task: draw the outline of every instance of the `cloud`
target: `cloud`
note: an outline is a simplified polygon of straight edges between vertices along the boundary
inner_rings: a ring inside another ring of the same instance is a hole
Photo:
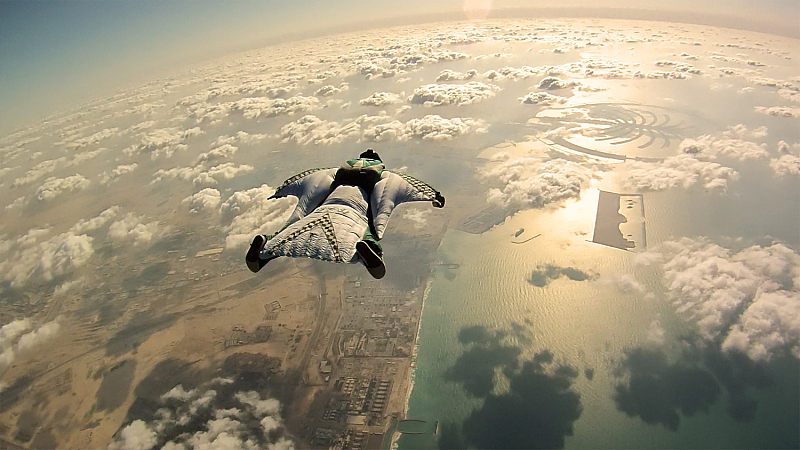
[[[466,80],[471,79],[477,76],[478,74],[477,70],[469,70],[465,73],[456,72],[449,69],[445,69],[438,75],[435,81],[438,82],[445,81]]]
[[[62,178],[58,178],[52,177],[47,179],[36,191],[35,196],[40,201],[49,201],[66,192],[72,192],[78,190],[85,190],[90,186],[91,182],[86,178],[79,174]]]
[[[355,122],[349,122],[342,124],[324,120],[312,115],[307,115],[296,121],[291,122],[283,126],[280,131],[279,136],[283,142],[288,142],[293,141],[300,145],[306,145],[310,144],[321,145],[328,145],[342,142],[350,137],[360,135],[360,125]]]
[[[652,260],[661,264],[667,296],[679,313],[693,320],[701,336],[708,341],[719,341],[723,350],[738,350],[754,360],[768,360],[774,352],[784,349],[800,358],[800,255],[779,242],[765,248],[757,245],[736,251],[725,248],[704,238],[684,238],[678,241],[666,242],[649,251]]]
[[[119,165],[114,169],[110,172],[103,171],[100,175],[100,184],[107,184],[111,183],[115,181],[121,176],[125,174],[132,173],[139,165],[135,163],[127,165]]]
[[[344,91],[348,91],[349,87],[348,83],[342,82],[338,87],[331,85],[326,85],[321,87],[314,92],[314,95],[320,97],[326,97],[331,96]]]
[[[649,300],[655,299],[655,295],[651,292],[632,275],[630,274],[622,274],[618,275],[605,276],[597,280],[601,283],[609,285],[624,293],[633,294]]]
[[[151,450],[158,444],[158,437],[155,431],[148,427],[144,421],[140,420],[136,420],[121,430],[116,438],[108,447],[109,450]]]
[[[636,78],[655,79],[687,79],[691,77],[684,72],[680,71],[671,71],[667,72],[663,71],[659,71],[645,72],[637,71],[632,75]]]
[[[18,355],[21,355],[29,352],[36,347],[50,340],[57,335],[60,329],[60,325],[57,320],[51,321],[32,331],[27,331],[32,328],[32,322],[27,318],[14,321],[0,328],[0,362],[0,370],[4,370],[11,365]]]
[[[169,158],[177,151],[182,151],[188,148],[186,143],[192,138],[204,134],[200,128],[196,127],[184,130],[174,127],[155,130],[141,136],[140,142],[122,151],[129,156],[136,154],[146,153],[150,155],[153,160],[162,154]]]
[[[494,96],[496,91],[500,89],[498,86],[473,81],[463,85],[451,84],[434,84],[426,85],[416,89],[413,94],[408,100],[411,103],[427,106],[460,105],[467,105],[476,103]]]
[[[560,278],[562,276],[574,281],[582,281],[593,280],[597,278],[598,274],[588,273],[573,267],[562,267],[549,264],[536,266],[527,282],[538,287],[544,287],[551,281]]]
[[[107,148],[100,148],[95,150],[90,151],[86,151],[79,153],[75,154],[65,165],[65,167],[71,167],[79,165],[84,162],[94,158],[108,150]]]
[[[730,126],[723,134],[724,136],[737,139],[757,139],[765,137],[768,135],[768,130],[766,126],[761,126],[751,130],[745,124],[736,124],[738,125]]]
[[[530,92],[526,96],[518,98],[519,101],[524,104],[550,106],[558,104],[563,104],[567,102],[567,98],[559,96],[555,96],[545,92]]]
[[[134,246],[150,242],[154,236],[158,236],[161,232],[158,221],[153,221],[145,224],[144,216],[130,212],[120,219],[113,222],[110,226],[108,232],[108,237],[114,244],[118,244],[133,241]]]
[[[516,211],[524,209],[542,208],[549,204],[572,198],[580,198],[581,189],[586,187],[591,178],[591,171],[579,164],[561,159],[543,161],[538,158],[517,158],[494,164],[482,170],[481,174],[482,178],[499,187],[490,187],[487,198],[488,202]]]
[[[46,175],[55,171],[58,166],[66,161],[66,157],[61,157],[53,160],[46,160],[39,163],[29,170],[22,176],[15,179],[11,186],[14,188],[26,185],[41,178]]]
[[[405,123],[402,129],[402,133],[398,133],[398,140],[405,140],[411,137],[419,138],[425,140],[448,140],[469,133],[485,133],[487,127],[483,121],[469,118],[459,118],[447,119],[437,115],[427,115],[422,118],[418,118],[412,119]]]
[[[415,229],[419,230],[423,229],[427,226],[427,222],[432,210],[427,209],[407,209],[403,215],[403,219],[413,221]]]
[[[265,184],[259,187],[233,193],[220,207],[221,220],[224,225],[224,231],[228,234],[226,240],[226,249],[237,248],[248,244],[256,234],[271,234],[276,232],[285,225],[293,209],[294,201],[288,198],[267,200],[276,190]]]
[[[724,156],[733,158],[742,161],[752,159],[766,159],[770,156],[766,149],[766,145],[729,137],[720,138],[707,135],[694,139],[686,139],[679,144],[679,148],[683,153],[693,155],[691,157],[711,160]],[[759,135],[762,131],[767,132],[761,128],[751,131],[746,129],[742,124],[725,131],[726,136],[743,135]]]
[[[153,174],[154,178],[150,184],[154,184],[166,179],[175,179],[190,180],[194,178],[204,170],[204,166],[198,166],[196,167],[177,167],[165,170],[164,169],[160,169]]]
[[[210,209],[214,209],[220,204],[221,200],[220,192],[218,190],[211,188],[206,188],[186,198],[182,202],[182,204],[187,205],[192,213],[198,213]]]
[[[783,176],[796,175],[800,175],[800,157],[792,153],[788,144],[784,141],[779,141],[779,153],[782,155],[777,158],[770,161],[770,166],[776,174]]]
[[[101,212],[98,216],[91,219],[82,219],[70,228],[69,232],[78,235],[97,230],[115,218],[121,209],[119,206],[112,206]]]
[[[100,141],[108,139],[117,135],[119,129],[115,127],[115,128],[104,129],[89,136],[76,139],[71,142],[64,143],[68,150],[74,151],[78,149],[87,147],[99,143]]]
[[[231,136],[225,135],[219,136],[212,146],[222,146],[227,144],[232,145],[238,143],[248,145],[257,144],[273,136],[266,134],[250,134],[243,131],[238,131],[235,135]]]
[[[364,99],[360,100],[359,104],[366,106],[375,106],[379,107],[391,104],[398,103],[402,101],[399,95],[393,93],[387,92],[377,92]]]
[[[210,168],[206,171],[200,173],[193,180],[193,185],[214,185],[218,184],[218,179],[229,180],[240,174],[254,171],[254,167],[247,165],[237,165],[233,163],[225,163]]]
[[[568,81],[562,80],[556,77],[546,77],[539,82],[538,88],[545,90],[559,90],[566,89],[578,86],[580,84],[575,81]]]
[[[239,148],[227,143],[215,148],[208,152],[202,153],[198,155],[193,164],[198,165],[204,163],[210,163],[217,162],[220,160],[229,158],[235,154],[238,149]]]
[[[228,450],[239,449],[294,450],[294,445],[287,435],[280,413],[281,404],[277,400],[263,397],[255,391],[235,391],[235,386],[223,379],[215,379],[203,386],[186,391],[180,384],[160,398],[155,416],[149,423],[139,419],[133,421],[118,432],[108,447],[109,450],[149,450],[153,448],[192,450]]]
[[[777,106],[769,107],[757,106],[753,109],[758,113],[770,115],[778,117],[792,118],[796,118],[800,117],[800,108],[785,107]]]
[[[306,112],[321,107],[320,103],[318,99],[314,97],[295,96],[287,99],[278,98],[276,99],[269,99],[261,97],[254,97],[244,98],[235,102],[230,103],[230,107],[231,111],[241,113],[245,118],[250,119],[266,118],[284,115],[292,115],[301,112]]]
[[[696,159],[693,155],[684,153],[669,157],[660,162],[654,162],[634,161],[626,162],[623,183],[626,189],[640,191],[657,191],[671,189],[680,187],[689,188],[699,183],[707,190],[725,192],[729,182],[738,179],[739,174],[731,168],[723,166],[715,162]]]
[[[702,75],[704,73],[702,71],[689,64],[680,62],[664,60],[659,60],[661,61],[656,61],[655,65],[659,67],[673,67],[676,71],[685,73],[689,73],[698,75]]]

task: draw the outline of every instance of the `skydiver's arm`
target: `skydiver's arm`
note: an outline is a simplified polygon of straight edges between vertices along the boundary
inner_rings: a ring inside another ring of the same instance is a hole
[[[310,213],[323,202],[328,195],[337,169],[335,168],[320,168],[305,171],[290,178],[283,183],[269,199],[281,198],[292,195],[298,198],[297,206],[287,221],[287,225],[295,222]]]
[[[310,190],[325,190],[329,189],[336,172],[337,168],[317,168],[310,169],[293,176],[285,181],[269,199],[286,197],[290,194],[299,198]]]
[[[397,174],[384,170],[381,180],[375,186],[370,201],[373,214],[373,221],[378,239],[382,238],[383,233],[394,208],[401,203],[419,201],[430,201],[434,207],[440,208],[444,206],[445,200],[441,193],[425,183],[413,177],[403,174]]]

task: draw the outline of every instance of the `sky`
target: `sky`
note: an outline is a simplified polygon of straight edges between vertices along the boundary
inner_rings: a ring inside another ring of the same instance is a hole
[[[635,2],[570,0],[507,1],[475,0],[394,1],[248,0],[220,1],[216,0],[124,1],[120,0],[18,1],[0,0],[0,136],[52,114],[83,105],[96,98],[112,95],[122,89],[135,87],[157,78],[175,74],[193,65],[231,53],[256,48],[283,41],[365,28],[477,17],[464,11],[491,6],[490,17],[510,16],[597,16],[661,20],[681,20],[800,36],[797,20],[800,2],[789,0],[744,1],[722,0],[656,2],[648,0]]]

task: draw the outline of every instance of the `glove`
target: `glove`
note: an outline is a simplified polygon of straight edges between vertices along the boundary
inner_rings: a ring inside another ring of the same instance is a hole
[[[434,200],[432,201],[432,205],[437,208],[443,208],[445,204],[445,198],[438,192],[437,191]]]

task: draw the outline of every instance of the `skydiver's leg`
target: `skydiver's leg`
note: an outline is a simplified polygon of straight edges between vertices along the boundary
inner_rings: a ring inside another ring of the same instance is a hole
[[[271,260],[276,258],[276,257],[264,259],[260,257],[260,253],[264,247],[265,243],[273,236],[261,235],[254,236],[254,238],[246,255],[245,259],[247,267],[253,272],[256,273],[262,268]]]
[[[362,236],[362,241],[367,243],[378,256],[383,257],[383,251],[381,246],[379,243],[377,238],[372,231],[371,227],[368,226],[366,231],[363,237]]]
[[[368,271],[374,278],[379,279],[385,275],[386,271],[385,265],[382,258],[383,252],[381,247],[368,227],[366,232],[361,241],[356,244],[356,250],[360,258],[366,267]]]

